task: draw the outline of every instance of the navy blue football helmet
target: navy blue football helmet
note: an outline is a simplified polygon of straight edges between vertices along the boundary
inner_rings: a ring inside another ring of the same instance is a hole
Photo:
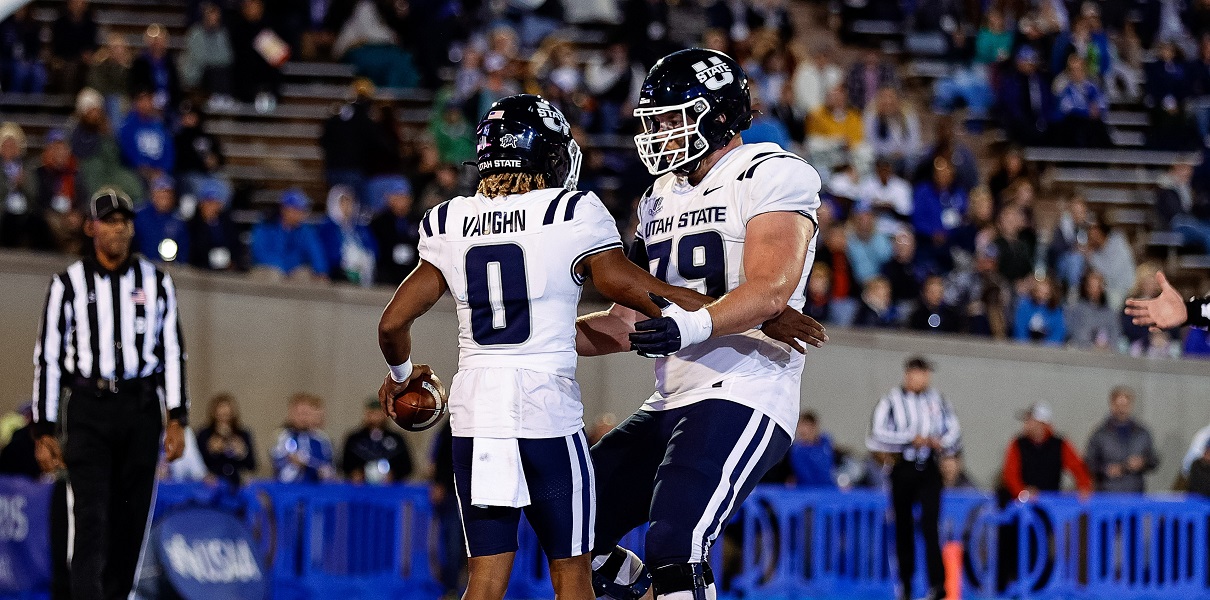
[[[538,95],[518,94],[501,99],[494,103],[477,126],[477,167],[481,176],[513,172],[542,174],[551,186],[559,185],[574,191],[578,180],[581,158],[579,147],[571,136],[568,122],[558,109]]]
[[[652,176],[674,171],[683,175],[693,172],[707,155],[724,146],[737,134],[749,127],[755,114],[752,110],[748,80],[739,64],[724,53],[707,49],[693,48],[672,53],[659,60],[651,69],[642,86],[638,104],[633,114],[642,120],[644,132],[634,137],[640,156]]]

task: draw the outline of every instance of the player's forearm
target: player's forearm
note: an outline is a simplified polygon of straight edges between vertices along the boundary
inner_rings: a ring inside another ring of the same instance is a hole
[[[795,287],[791,282],[765,282],[749,280],[739,286],[714,303],[707,306],[712,322],[711,338],[745,332],[754,328],[779,315],[788,304]]]
[[[403,363],[411,357],[412,342],[410,333],[411,319],[405,323],[388,323],[384,320],[380,322],[378,337],[380,349],[386,362],[391,365],[398,365]]]
[[[581,356],[598,356],[629,351],[630,345],[628,336],[633,330],[633,323],[624,319],[612,311],[602,311],[583,316],[577,319],[576,326],[576,351]]]

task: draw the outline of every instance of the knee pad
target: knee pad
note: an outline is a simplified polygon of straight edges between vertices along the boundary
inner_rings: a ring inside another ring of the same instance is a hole
[[[594,557],[592,563],[593,568],[592,581],[594,593],[597,597],[612,600],[640,600],[651,586],[652,578],[646,567],[635,554],[620,546],[616,546],[608,555]]]
[[[712,571],[708,563],[682,563],[655,567],[652,571],[652,583],[656,597],[687,591],[692,593],[694,600],[705,600],[707,587],[714,584],[714,579]]]

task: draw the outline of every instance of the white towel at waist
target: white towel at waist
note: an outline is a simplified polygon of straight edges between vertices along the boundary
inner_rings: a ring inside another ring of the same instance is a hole
[[[518,438],[485,438],[475,437],[473,441],[473,460],[471,470],[471,504],[478,507],[498,506],[511,507],[524,507],[530,505],[530,497],[521,460]]]

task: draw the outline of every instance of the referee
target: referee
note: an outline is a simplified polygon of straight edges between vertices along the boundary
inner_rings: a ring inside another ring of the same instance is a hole
[[[94,242],[95,252],[51,278],[41,329],[34,353],[35,364],[33,429],[39,463],[47,473],[67,468],[67,550],[72,600],[108,600],[127,597],[132,589],[150,512],[161,438],[168,461],[178,459],[183,449],[188,402],[185,390],[185,355],[179,327],[176,292],[170,277],[143,257],[131,254],[133,205],[121,191],[105,188],[91,198],[85,232]]]
[[[906,362],[903,385],[892,390],[879,401],[873,412],[867,446],[873,452],[890,455],[893,460],[890,476],[891,497],[895,515],[896,549],[901,586],[900,599],[911,600],[911,583],[915,573],[915,533],[914,504],[921,506],[920,528],[924,543],[927,577],[929,589],[923,599],[938,600],[944,597],[944,572],[939,540],[939,519],[941,495],[943,484],[938,461],[939,456],[957,453],[960,441],[960,427],[952,407],[931,385],[932,366],[923,357],[913,357]]]

